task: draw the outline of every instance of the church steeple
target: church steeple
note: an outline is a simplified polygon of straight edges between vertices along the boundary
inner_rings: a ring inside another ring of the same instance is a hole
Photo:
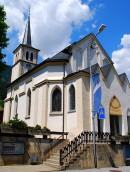
[[[25,30],[24,35],[23,41],[22,44],[31,46],[31,33],[30,20],[30,7],[29,10],[29,14],[28,19]]]
[[[31,41],[31,36],[30,19],[30,8],[29,11],[28,20],[26,26],[23,40],[22,44],[21,44],[13,51],[14,55],[14,61],[12,69],[12,73],[11,82],[12,82],[30,70],[37,65],[38,59],[38,54],[39,50],[33,47],[32,48]]]

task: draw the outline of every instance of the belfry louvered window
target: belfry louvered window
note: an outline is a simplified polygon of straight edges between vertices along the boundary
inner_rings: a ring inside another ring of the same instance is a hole
[[[33,61],[33,53],[31,53],[30,56],[30,60]]]
[[[26,55],[26,60],[29,60],[29,52],[27,50]]]
[[[52,111],[61,111],[61,92],[59,88],[57,88],[53,91],[52,98]]]
[[[73,85],[71,85],[69,90],[69,94],[70,102],[69,100],[70,106],[69,105],[70,109],[71,110],[75,110],[75,89]]]

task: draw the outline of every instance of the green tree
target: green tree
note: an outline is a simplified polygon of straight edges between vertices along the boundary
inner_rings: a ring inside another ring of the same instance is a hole
[[[0,82],[1,80],[1,74],[3,69],[5,69],[5,62],[3,60],[6,56],[7,55],[3,54],[2,50],[7,47],[9,39],[7,37],[7,29],[10,27],[6,24],[5,19],[6,21],[6,12],[4,10],[4,6],[0,5]]]

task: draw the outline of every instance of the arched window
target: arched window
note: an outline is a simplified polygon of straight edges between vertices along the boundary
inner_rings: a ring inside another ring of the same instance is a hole
[[[31,108],[31,90],[29,89],[27,93],[27,116],[30,116]]]
[[[53,91],[52,98],[52,111],[61,111],[61,92],[59,88],[57,88]]]
[[[17,94],[15,98],[14,111],[14,115],[18,114],[17,113],[18,107],[18,99]]]
[[[29,60],[29,52],[27,50],[26,55],[26,60]]]
[[[33,61],[33,53],[31,53],[30,58],[31,61]]]
[[[71,85],[69,91],[69,98],[70,102],[69,100],[69,106],[70,110],[75,110],[75,89],[73,85]]]

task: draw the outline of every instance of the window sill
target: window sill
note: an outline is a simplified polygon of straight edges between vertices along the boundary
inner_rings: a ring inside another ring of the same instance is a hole
[[[30,119],[30,116],[26,116],[25,119]]]
[[[59,111],[55,112],[51,112],[50,115],[54,115],[58,116],[59,115],[63,115],[63,112],[57,112]]]
[[[76,112],[76,110],[69,110],[68,113],[72,113]]]

